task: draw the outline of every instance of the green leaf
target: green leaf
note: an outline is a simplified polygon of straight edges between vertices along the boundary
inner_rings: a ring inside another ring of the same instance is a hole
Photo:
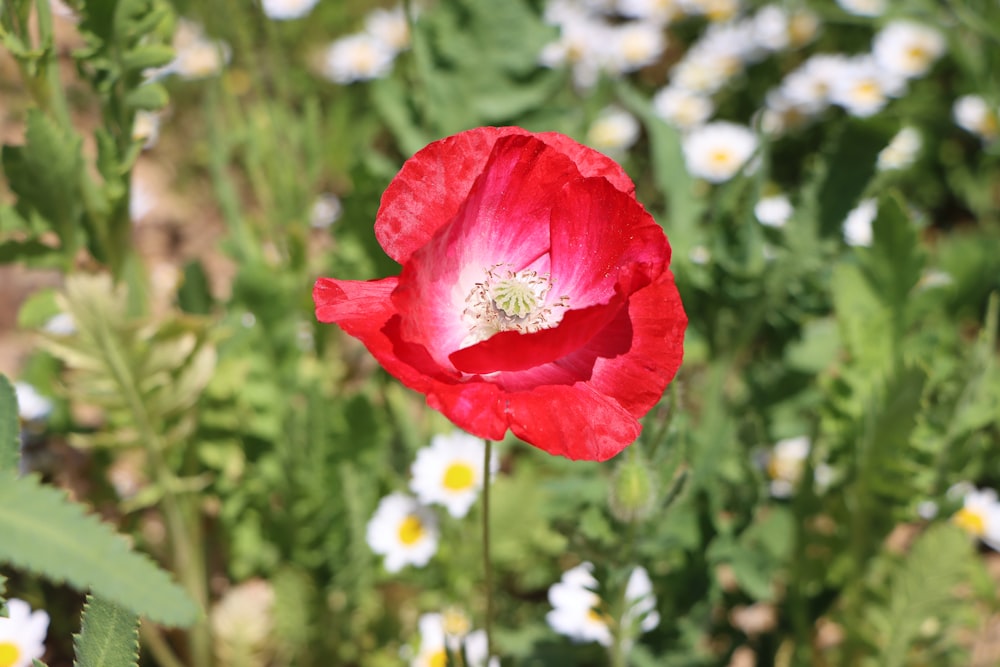
[[[75,658],[74,667],[137,667],[139,658],[138,629],[139,622],[136,615],[101,598],[88,595],[83,611],[81,633],[74,636]]]
[[[873,223],[874,240],[870,249],[862,253],[863,266],[866,276],[883,302],[897,312],[901,311],[906,304],[910,291],[919,282],[924,265],[924,253],[921,247],[916,227],[910,220],[899,196],[895,194],[880,199],[877,217]]]
[[[921,639],[921,628],[930,618],[943,627],[958,631],[959,623],[954,621],[964,606],[959,588],[967,584],[972,570],[980,567],[968,536],[958,527],[945,523],[939,523],[932,526],[916,541],[906,559],[895,571],[890,584],[886,605],[871,605],[863,622],[880,646],[880,652],[873,664],[883,667],[900,667],[913,664],[910,650],[913,644]]]
[[[170,46],[162,44],[151,44],[140,46],[126,53],[122,59],[122,64],[126,71],[132,71],[163,66],[170,62],[174,56],[174,51]]]
[[[56,581],[66,581],[78,589],[88,590],[163,625],[184,626],[193,623],[198,615],[198,608],[181,588],[144,556],[131,551],[124,539],[114,533],[112,529],[71,501],[60,490],[42,485],[33,477],[16,478],[0,472],[0,533],[5,537],[0,542],[0,559],[21,568]]]
[[[18,211],[26,217],[26,212],[35,211],[52,224],[59,235],[65,251],[71,251],[81,211],[81,202],[79,185],[83,168],[80,137],[57,125],[36,108],[28,111],[25,146],[3,146],[2,163],[11,188],[18,198]]]
[[[18,406],[14,389],[6,376],[0,374],[0,472],[18,470],[20,440],[19,437]]]
[[[839,131],[833,132],[825,145],[821,159],[805,188],[803,212],[807,217],[814,216],[819,222],[821,234],[825,236],[840,236],[842,224],[847,214],[858,202],[874,174],[878,152],[884,147],[888,139],[888,133],[868,122],[850,121]]]
[[[125,102],[128,107],[138,110],[157,110],[163,108],[169,101],[169,96],[166,90],[161,84],[155,83],[149,83],[129,92],[125,97]]]

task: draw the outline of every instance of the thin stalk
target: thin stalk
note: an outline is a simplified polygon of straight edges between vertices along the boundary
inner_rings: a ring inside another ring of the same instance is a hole
[[[493,606],[492,566],[490,552],[489,512],[490,504],[490,467],[492,443],[488,438],[485,442],[483,473],[483,484],[482,531],[484,578],[486,601],[486,607],[484,624],[487,646],[487,656],[492,656],[492,628]]]
[[[140,624],[140,637],[143,644],[150,652],[157,663],[162,667],[185,667],[183,662],[178,658],[162,635],[159,629],[149,624]]]
[[[197,513],[191,511],[190,503],[182,503],[174,491],[174,476],[163,456],[163,443],[152,422],[136,386],[135,379],[120,352],[105,322],[98,322],[98,339],[113,376],[128,404],[130,413],[142,440],[146,444],[154,477],[163,489],[162,510],[167,526],[172,555],[172,564],[186,590],[203,609],[207,609],[208,598],[205,560],[201,552],[201,531]],[[203,667],[211,665],[212,646],[207,621],[202,620],[193,627],[189,635],[192,665]]]

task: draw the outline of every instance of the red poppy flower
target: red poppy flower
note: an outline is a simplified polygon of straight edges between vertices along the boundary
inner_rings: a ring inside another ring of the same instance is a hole
[[[401,275],[367,282],[319,278],[314,289],[317,317],[360,339],[385,369],[409,387],[426,395],[428,403],[465,431],[497,441],[510,429],[517,437],[548,452],[575,459],[606,460],[635,440],[642,429],[637,420],[656,404],[681,363],[686,317],[669,267],[670,249],[663,231],[635,199],[633,182],[613,160],[558,133],[533,134],[517,127],[473,129],[430,144],[408,160],[385,191],[375,223],[375,234],[387,254],[402,265]]]

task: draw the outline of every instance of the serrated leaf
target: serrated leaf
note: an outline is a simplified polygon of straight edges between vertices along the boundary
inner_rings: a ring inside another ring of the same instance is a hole
[[[904,562],[896,569],[890,584],[888,601],[885,606],[871,607],[863,623],[883,629],[875,636],[882,650],[874,663],[882,667],[899,667],[910,664],[910,648],[921,636],[921,627],[929,619],[934,619],[943,627],[954,628],[956,624],[951,621],[962,605],[956,588],[967,582],[971,570],[982,567],[975,558],[970,540],[962,530],[952,524],[940,523],[932,526],[916,541]]]
[[[42,485],[33,477],[16,478],[6,473],[0,473],[0,533],[5,537],[0,542],[0,559],[39,575],[58,581],[65,581],[82,590],[89,590],[133,612],[165,625],[186,626],[196,621],[198,609],[185,592],[145,556],[131,551],[124,539],[94,516],[86,514],[80,506],[72,502],[60,490]]]
[[[134,667],[138,665],[139,653],[138,632],[139,620],[135,614],[101,598],[88,595],[83,611],[81,633],[74,636],[75,659],[74,667]]]
[[[0,472],[9,471],[13,472],[18,469],[19,451],[20,442],[19,438],[18,407],[16,396],[13,387],[5,375],[0,374]]]
[[[169,101],[169,96],[166,90],[161,84],[155,83],[149,83],[129,92],[125,97],[125,104],[132,109],[154,111],[163,108]]]

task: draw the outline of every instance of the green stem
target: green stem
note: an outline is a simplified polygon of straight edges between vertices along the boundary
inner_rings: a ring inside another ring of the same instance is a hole
[[[492,577],[492,567],[490,550],[489,510],[490,506],[491,466],[490,467],[492,442],[487,439],[485,445],[483,470],[482,521],[482,530],[484,577],[486,604],[484,627],[487,644],[487,656],[493,656],[492,643],[493,592]]]
[[[162,635],[159,629],[151,625],[145,623],[140,625],[140,637],[143,644],[149,650],[156,662],[161,667],[184,667],[183,662],[178,658]]]
[[[70,117],[59,75],[59,67],[58,58],[55,52],[53,24],[49,0],[37,0],[36,5],[36,12],[39,40],[40,44],[47,52],[44,60],[41,64],[47,86],[36,88],[32,87],[36,97],[36,101],[42,108],[51,112],[63,128],[71,128]]]
[[[182,502],[175,492],[174,476],[163,455],[164,445],[152,422],[138,389],[137,384],[106,323],[100,320],[97,338],[110,370],[128,407],[141,439],[146,445],[154,478],[163,490],[162,509],[167,528],[172,554],[172,565],[185,589],[203,609],[207,610],[208,599],[205,561],[201,551],[201,527],[197,512],[193,511],[190,503]],[[192,666],[205,667],[211,665],[212,647],[207,620],[202,619],[192,628],[189,635],[190,658]]]

